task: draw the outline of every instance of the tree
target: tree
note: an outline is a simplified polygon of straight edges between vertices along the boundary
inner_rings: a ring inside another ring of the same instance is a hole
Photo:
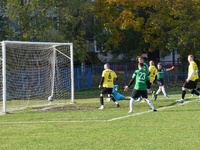
[[[86,59],[88,49],[86,39],[86,30],[87,24],[85,24],[88,16],[86,5],[89,3],[84,0],[44,0],[40,1],[36,0],[31,0],[27,1],[21,0],[7,0],[6,9],[7,7],[7,14],[9,21],[9,29],[6,34],[7,34],[7,39],[11,40],[32,41],[58,42],[69,42],[74,43],[74,48],[75,60],[82,62]]]
[[[5,34],[6,36],[6,32],[7,24],[6,26],[7,22],[7,19],[5,15],[6,7],[6,0],[2,0],[1,2],[0,0],[0,40],[2,40],[6,38],[6,37]]]
[[[183,55],[187,55],[189,53],[194,53],[194,51],[198,51],[198,56],[200,49],[198,41],[199,39],[199,22],[200,14],[199,7],[200,9],[199,1],[195,0],[190,1],[170,0],[139,0],[95,0],[93,7],[93,12],[96,17],[96,22],[101,30],[97,31],[97,41],[101,43],[98,45],[104,45],[106,50],[110,50],[112,53],[135,54],[135,53],[140,54],[144,52],[152,52],[158,50],[161,52],[162,56],[166,56],[172,51],[176,50]],[[106,34],[105,39],[99,38],[102,33]],[[123,45],[127,45],[125,50]]]
[[[57,1],[57,8],[60,8],[58,9],[59,23],[59,31],[63,33],[65,38],[66,39],[73,42],[75,51],[74,50],[75,59],[76,61],[80,61],[82,63],[84,62],[87,56],[88,49],[87,44],[87,38],[88,28],[92,25],[88,24],[89,20],[91,20],[91,13],[87,10],[90,3],[84,0],[70,0],[66,1],[60,0],[61,1]]]

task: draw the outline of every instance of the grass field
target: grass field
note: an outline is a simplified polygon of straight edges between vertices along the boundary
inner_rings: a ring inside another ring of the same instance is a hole
[[[167,92],[170,98],[166,99],[162,94],[159,95],[157,100],[153,102],[158,111],[156,112],[152,112],[146,102],[135,102],[134,112],[128,115],[129,107],[129,101],[120,101],[120,108],[115,108],[114,102],[105,102],[105,110],[98,110],[99,105],[99,90],[90,90],[78,92],[75,93],[76,103],[63,106],[63,109],[50,109],[28,108],[22,111],[16,111],[0,116],[1,135],[0,136],[0,149],[3,150],[55,150],[133,150],[131,149],[140,150],[200,150],[200,102],[199,98],[195,96],[190,99],[190,94],[186,93],[186,102],[182,104],[175,103],[175,100],[179,99],[181,95],[181,88],[166,88]],[[130,91],[125,94],[129,96],[131,92]]]

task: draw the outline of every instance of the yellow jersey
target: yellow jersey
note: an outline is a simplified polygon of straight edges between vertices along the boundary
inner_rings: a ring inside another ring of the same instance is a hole
[[[190,80],[193,81],[197,80],[199,78],[197,70],[198,70],[198,68],[197,64],[193,61],[191,61],[189,66],[188,69],[188,77],[189,77],[194,69],[195,73],[191,76]]]
[[[107,69],[102,72],[102,77],[104,77],[103,86],[103,87],[108,88],[113,88],[114,84],[114,79],[118,78],[117,77],[116,73],[112,70],[111,69]]]
[[[152,82],[154,81],[157,74],[157,70],[155,66],[149,66],[149,73],[150,83],[154,83]]]

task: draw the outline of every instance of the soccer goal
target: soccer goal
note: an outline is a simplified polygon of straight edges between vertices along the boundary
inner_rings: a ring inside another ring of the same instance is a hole
[[[9,112],[15,110],[20,110],[25,108],[32,107],[30,108],[39,107],[45,105],[61,104],[65,103],[74,103],[74,84],[73,51],[73,43],[62,43],[40,42],[33,42],[11,41],[2,41],[0,44],[2,50],[0,54],[0,67],[2,72],[0,75],[0,93],[3,97],[0,97],[0,101],[2,106],[2,111],[0,108],[0,112],[4,113]]]

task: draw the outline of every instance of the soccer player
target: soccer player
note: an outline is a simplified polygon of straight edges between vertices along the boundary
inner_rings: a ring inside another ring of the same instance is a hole
[[[141,56],[141,57],[138,58],[138,63],[143,63],[144,67],[143,69],[146,71],[147,71],[148,74],[149,72],[148,68],[149,68],[147,63],[145,63],[144,59],[145,58]]]
[[[132,85],[134,81],[136,81],[135,84],[132,94],[132,98],[130,100],[130,106],[129,104],[130,108],[129,113],[133,112],[132,111],[132,109],[134,105],[134,100],[137,100],[141,95],[143,99],[144,98],[149,105],[153,111],[157,111],[154,106],[152,102],[148,97],[147,91],[146,82],[148,79],[148,73],[142,68],[144,68],[144,64],[142,63],[138,63],[138,67],[139,69],[135,71],[132,77],[132,78],[127,86],[124,87],[124,91],[127,91],[131,85]]]
[[[114,102],[117,101],[126,100],[130,100],[130,98],[128,97],[126,97],[118,92],[118,85],[114,85],[111,96],[113,97],[111,98]]]
[[[157,82],[159,86],[159,88],[155,94],[154,95],[154,100],[158,99],[157,98],[157,95],[162,91],[164,95],[165,98],[168,98],[168,94],[167,96],[164,85],[164,72],[173,70],[174,68],[174,66],[173,66],[170,68],[165,68],[167,69],[162,68],[162,64],[160,63],[158,63],[157,66],[158,71],[157,76]]]
[[[154,61],[151,60],[149,63],[149,76],[150,82],[151,83],[147,84],[147,89],[149,94],[153,93],[152,92],[151,87],[152,83],[154,83],[156,79],[157,73],[157,69],[154,64]]]
[[[189,64],[188,69],[188,76],[185,82],[182,87],[182,95],[181,99],[176,101],[177,102],[183,103],[184,101],[185,96],[186,92],[186,89],[190,89],[188,90],[192,93],[190,94],[194,94],[200,97],[200,94],[196,91],[196,87],[198,82],[199,77],[198,74],[198,70],[199,72],[197,64],[194,61],[194,56],[192,55],[188,55],[188,60]]]
[[[117,81],[118,78],[116,74],[113,70],[110,69],[110,66],[107,62],[104,66],[104,71],[102,72],[102,76],[101,81],[99,85],[99,88],[101,88],[100,99],[100,103],[101,105],[99,109],[104,109],[104,101],[103,97],[105,93],[106,94],[107,93],[109,98],[111,98],[112,91],[114,86],[114,81]],[[116,107],[119,107],[119,105],[117,101],[114,101],[116,105]]]
[[[145,63],[144,57],[140,56],[138,59],[138,63],[143,63],[144,68],[143,66],[143,68],[147,73],[148,75],[149,73],[149,67],[147,63]],[[149,85],[151,85],[149,78],[148,79],[146,82],[147,87],[149,87]],[[141,101],[141,97],[140,97],[135,101],[139,101],[137,102]]]

